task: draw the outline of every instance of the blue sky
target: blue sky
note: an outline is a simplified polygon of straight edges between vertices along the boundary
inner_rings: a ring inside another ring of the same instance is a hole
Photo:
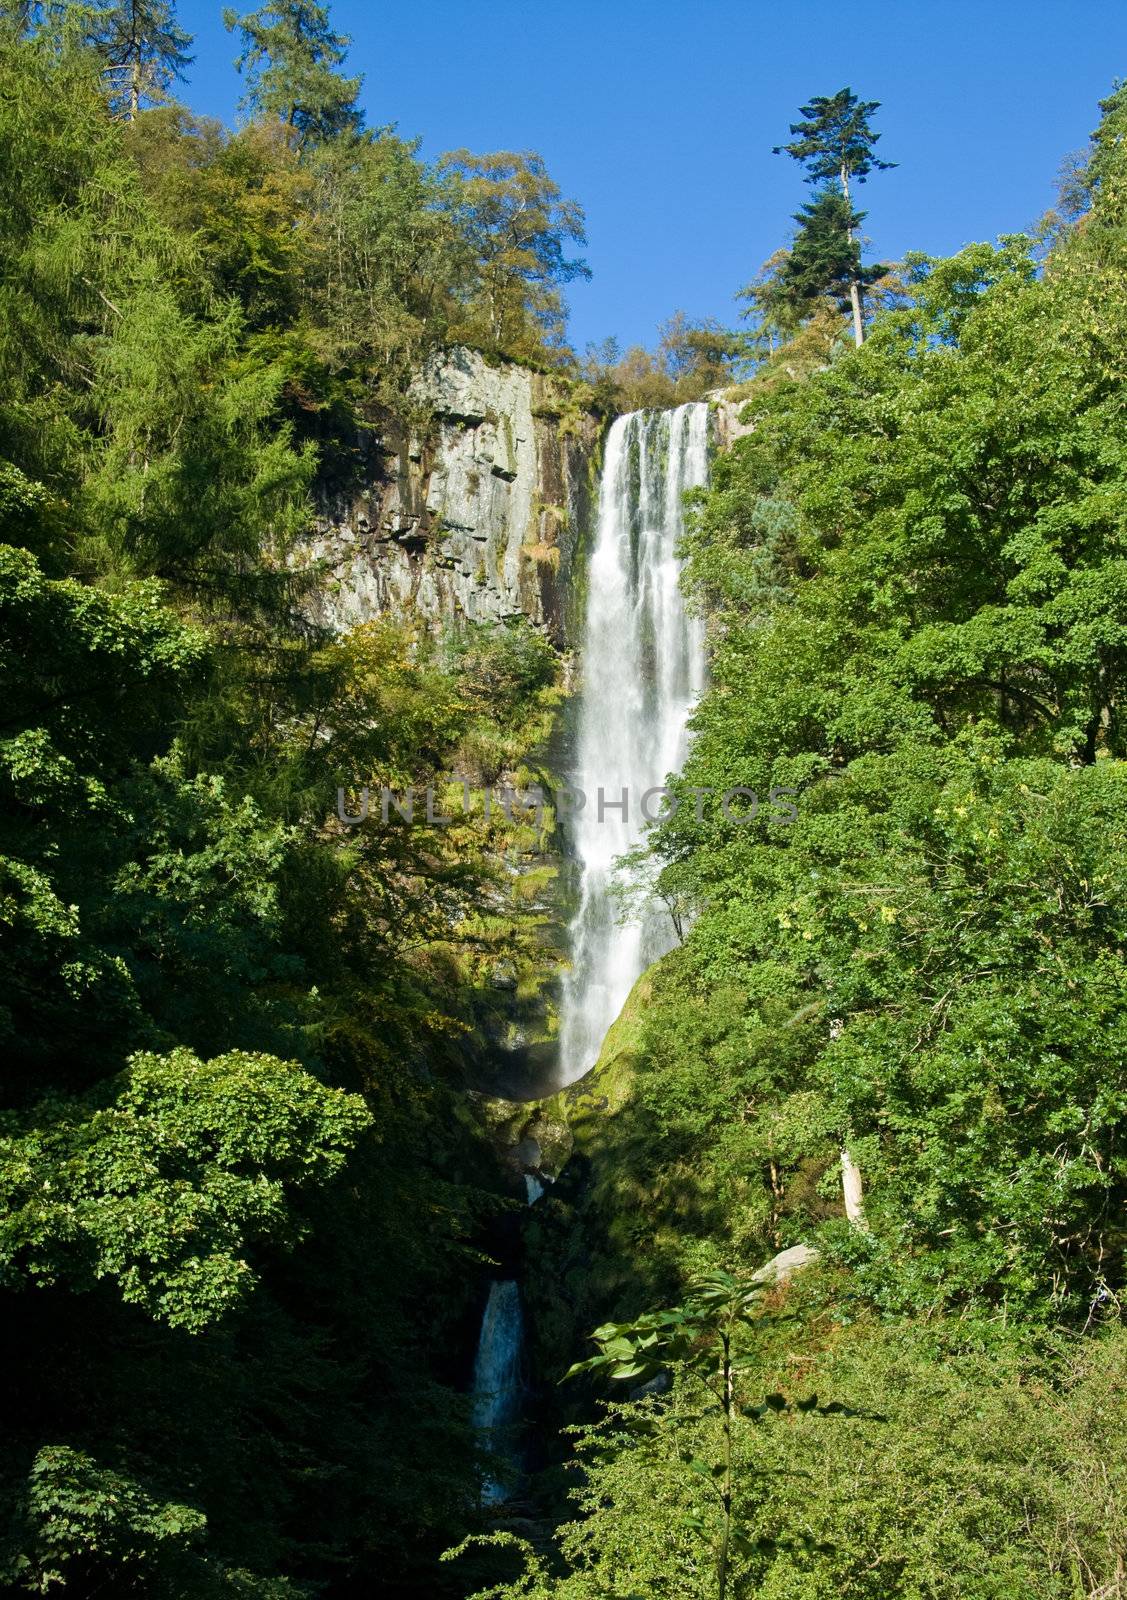
[[[1127,8],[1113,0],[902,0],[901,5],[852,6],[820,0],[696,0],[491,0],[479,6],[453,0],[336,0],[333,23],[353,38],[350,67],[365,74],[363,102],[370,124],[395,123],[403,136],[421,136],[426,157],[451,148],[537,150],[560,186],[587,209],[590,281],[570,288],[572,338],[577,348],[614,333],[623,343],[653,343],[658,324],[676,309],[732,323],[738,313],[732,295],[788,235],[790,215],[807,194],[796,164],[771,154],[803,100],[848,84],[864,98],[879,100],[880,153],[900,166],[869,181],[858,194],[875,256],[892,260],[910,248],[940,253],[1031,224],[1052,201],[1060,159],[1084,144],[1097,119],[1096,103],[1127,70]],[[178,17],[196,36],[196,60],[184,98],[198,111],[233,119],[241,86],[231,64],[237,49],[213,0],[179,0]]]

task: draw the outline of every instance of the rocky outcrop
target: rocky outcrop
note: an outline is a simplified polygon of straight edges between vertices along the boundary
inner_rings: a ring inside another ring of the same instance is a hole
[[[581,407],[568,380],[506,363],[492,364],[475,351],[458,348],[435,355],[420,375],[411,397],[420,415],[432,419],[413,436],[389,434],[371,445],[365,480],[358,492],[326,500],[315,532],[302,554],[323,568],[314,605],[316,620],[340,631],[383,614],[408,615],[433,625],[460,618],[492,623],[523,614],[562,644],[569,634],[575,585],[570,584],[579,539],[591,513],[603,419]]]
[[[798,1244],[778,1253],[751,1275],[751,1281],[756,1284],[773,1285],[784,1285],[795,1272],[817,1260],[819,1253],[814,1247],[803,1244]]]
[[[754,424],[742,421],[742,414],[747,403],[747,396],[740,397],[738,389],[721,389],[710,392],[707,397],[711,405],[716,447],[721,451],[726,451],[739,439],[754,431]]]

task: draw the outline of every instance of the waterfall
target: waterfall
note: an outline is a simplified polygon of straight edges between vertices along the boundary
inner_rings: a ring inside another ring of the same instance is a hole
[[[509,1455],[507,1432],[517,1418],[521,1395],[520,1364],[523,1335],[523,1318],[518,1285],[513,1279],[492,1283],[482,1322],[473,1378],[473,1425],[483,1445],[499,1456]],[[497,1504],[507,1497],[504,1485],[487,1478],[482,1484],[481,1497],[484,1504]]]
[[[590,563],[576,759],[570,782],[588,798],[572,821],[573,844],[580,871],[579,907],[570,929],[571,966],[562,991],[559,1078],[566,1085],[590,1069],[635,980],[673,944],[674,932],[666,909],[653,901],[622,925],[610,890],[614,859],[640,843],[646,822],[641,808],[646,792],[659,787],[684,758],[688,716],[705,683],[703,626],[685,613],[676,550],[683,529],[682,494],[708,480],[708,408],[698,402],[662,412],[635,412],[617,419],[609,432],[600,489],[597,533]],[[660,794],[647,802],[651,819],[661,808]],[[627,811],[616,808],[626,792]]]

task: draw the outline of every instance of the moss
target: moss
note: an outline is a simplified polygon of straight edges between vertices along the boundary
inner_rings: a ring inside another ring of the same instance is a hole
[[[573,1141],[569,1127],[559,1105],[559,1097],[543,1102],[516,1102],[498,1098],[482,1097],[475,1102],[474,1117],[501,1156],[507,1157],[525,1140],[534,1140],[540,1151],[540,1170],[553,1179],[557,1178],[571,1153]]]
[[[591,1070],[557,1097],[573,1135],[576,1148],[590,1155],[605,1138],[609,1123],[629,1102],[646,1013],[651,1004],[658,963],[646,971],[636,982],[618,1018],[608,1032],[597,1063]]]

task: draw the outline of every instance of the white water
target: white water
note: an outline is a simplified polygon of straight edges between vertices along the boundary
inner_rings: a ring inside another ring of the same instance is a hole
[[[518,1417],[521,1393],[520,1365],[523,1336],[523,1318],[518,1285],[514,1280],[493,1281],[484,1313],[475,1363],[473,1383],[473,1424],[483,1445],[499,1456],[513,1455],[507,1433]],[[482,1483],[481,1497],[484,1504],[497,1504],[506,1498],[506,1488],[491,1478]]]
[[[588,798],[572,822],[574,847],[581,874],[579,908],[570,929],[571,966],[562,992],[559,1073],[561,1084],[573,1083],[596,1062],[604,1037],[642,971],[673,945],[675,934],[666,908],[654,900],[623,925],[610,890],[614,859],[639,844],[645,830],[642,797],[682,764],[688,716],[704,685],[705,661],[702,624],[687,616],[679,586],[680,565],[675,554],[683,529],[683,493],[708,481],[708,410],[702,402],[668,411],[632,413],[616,420],[608,435],[600,490],[598,528],[590,565],[576,764],[569,781]],[[662,808],[660,794],[648,801],[651,818]],[[628,790],[628,812],[610,808]],[[600,821],[599,788],[607,801]]]

